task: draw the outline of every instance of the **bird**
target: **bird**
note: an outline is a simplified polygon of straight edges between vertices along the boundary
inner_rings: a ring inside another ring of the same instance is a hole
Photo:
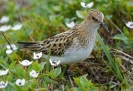
[[[84,19],[81,23],[76,25],[72,28],[67,31],[61,33],[53,36],[49,38],[42,41],[32,42],[17,42],[17,43],[19,46],[20,50],[25,51],[38,52],[42,52],[44,58],[50,58],[53,62],[56,61],[60,60],[60,64],[68,64],[79,63],[88,58],[93,49],[93,48],[95,44],[96,38],[97,29],[98,30],[100,26],[104,28],[104,30],[109,31],[105,25],[103,21],[104,20],[104,16],[102,12],[98,10],[94,9],[92,9],[87,13],[85,18]]]

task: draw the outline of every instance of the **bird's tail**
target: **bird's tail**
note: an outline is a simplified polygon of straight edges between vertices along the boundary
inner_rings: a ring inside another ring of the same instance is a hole
[[[25,51],[29,50],[30,51],[38,52],[39,51],[41,47],[41,43],[39,42],[17,42],[17,43],[19,46],[20,50]]]

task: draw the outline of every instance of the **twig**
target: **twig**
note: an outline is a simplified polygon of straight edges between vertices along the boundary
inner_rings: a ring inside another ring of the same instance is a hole
[[[1,30],[1,32],[9,46],[10,46],[10,47],[13,52],[13,49],[10,43],[7,39],[3,32]]]
[[[133,57],[129,55],[128,54],[116,49],[112,48],[113,50],[117,51],[117,52],[129,57],[129,58],[133,59]]]
[[[131,62],[129,63],[133,64],[133,60],[130,59],[126,57],[121,55],[117,55],[117,56],[126,61]]]
[[[71,78],[71,75],[68,76],[68,77],[70,81],[71,86],[73,87],[73,85],[74,87],[73,82]]]
[[[22,23],[23,24],[23,20],[21,16],[20,10],[18,8],[18,12],[20,19],[20,20]],[[33,37],[32,37],[30,33],[29,35],[32,41],[34,41]],[[17,0],[14,0],[17,6],[18,6]],[[23,25],[25,29],[27,32],[27,28]]]
[[[126,61],[131,62],[129,63],[133,64],[133,57],[119,50],[113,48],[111,49],[117,52],[118,53],[122,55],[116,55]],[[123,55],[125,56],[122,56]]]
[[[117,29],[120,33],[124,35],[122,31],[121,32],[121,28],[120,30],[111,20],[109,20]]]

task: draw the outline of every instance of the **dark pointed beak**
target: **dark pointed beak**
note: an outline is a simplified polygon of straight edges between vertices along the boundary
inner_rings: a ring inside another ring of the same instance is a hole
[[[109,31],[103,22],[101,22],[100,26],[104,28],[105,30],[109,32]]]

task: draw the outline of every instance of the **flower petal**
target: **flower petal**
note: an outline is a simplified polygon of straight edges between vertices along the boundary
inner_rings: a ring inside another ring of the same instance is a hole
[[[69,23],[66,23],[67,27],[72,28],[76,25],[75,24],[73,21]]]
[[[129,28],[133,28],[133,22],[130,21],[126,23],[126,26]]]
[[[3,81],[1,81],[0,84],[0,88],[4,88],[8,85],[8,81],[6,81],[6,83]]]
[[[11,46],[10,45],[5,46],[8,48],[6,49],[11,49],[12,46],[13,51],[14,50],[17,50],[17,48],[15,44],[11,44]]]
[[[1,20],[0,18],[0,23],[5,23],[9,22],[9,17],[5,16],[2,16]]]
[[[13,51],[9,49],[7,51],[6,49],[6,54],[11,54]]]
[[[0,76],[6,75],[8,73],[9,69],[5,70],[0,70]]]
[[[86,8],[86,4],[83,2],[80,3],[82,7]]]
[[[38,53],[35,53],[34,51],[33,55],[33,59],[40,59],[42,56],[42,52]]]
[[[25,82],[25,79],[17,79],[15,83],[16,83],[16,85],[20,86],[24,86]]]
[[[25,83],[25,79],[22,79],[22,87]]]
[[[21,62],[19,61],[20,64],[24,66],[30,66],[28,65],[32,64],[33,61],[30,62],[29,60],[24,60]]]
[[[14,50],[18,49],[17,48],[15,44],[11,44],[11,46],[13,49]]]
[[[34,78],[37,78],[39,74],[40,73],[38,73],[34,70],[33,69],[30,73],[30,76]]]
[[[92,7],[94,3],[92,2],[91,2],[85,6],[87,6],[87,8],[91,8]]]
[[[58,62],[57,60],[56,66],[60,64],[60,59]]]
[[[13,30],[20,30],[22,28],[22,24],[18,24],[12,27],[10,28]]]
[[[92,2],[91,2],[87,4],[83,2],[80,3],[83,8],[91,8],[92,7],[94,3]]]
[[[4,25],[0,27],[0,31],[4,31],[3,32],[7,31],[12,27],[10,25],[6,26],[8,25]]]
[[[49,60],[51,65],[54,66],[58,66],[60,64],[60,60],[58,61],[52,61],[50,58]]]

